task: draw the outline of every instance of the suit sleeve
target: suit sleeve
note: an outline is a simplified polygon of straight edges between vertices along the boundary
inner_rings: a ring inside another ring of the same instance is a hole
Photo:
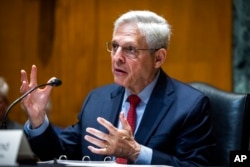
[[[39,159],[43,161],[47,160],[51,160],[55,158],[59,158],[60,155],[66,155],[68,159],[72,159],[74,160],[83,158],[81,156],[81,144],[79,132],[78,128],[79,126],[78,124],[72,125],[65,129],[58,135],[51,124],[49,124],[48,128],[40,135],[30,139],[29,138],[29,142],[33,152],[37,155]]]

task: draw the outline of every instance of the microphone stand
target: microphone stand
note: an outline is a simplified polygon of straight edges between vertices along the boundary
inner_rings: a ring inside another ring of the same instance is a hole
[[[9,105],[4,114],[4,116],[1,124],[0,129],[7,129],[7,116],[9,112],[14,106],[15,105],[29,94],[38,88],[49,85],[54,86],[58,86],[62,84],[61,80],[60,80],[56,78],[51,81],[51,82],[39,85],[36,86],[31,89],[25,93],[17,99],[12,103]]]

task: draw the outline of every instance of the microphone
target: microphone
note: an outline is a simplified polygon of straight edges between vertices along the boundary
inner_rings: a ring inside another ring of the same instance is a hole
[[[53,79],[49,82],[44,84],[38,85],[34,87],[25,93],[17,99],[12,103],[9,105],[4,114],[0,128],[1,129],[7,129],[7,117],[9,112],[15,104],[16,104],[24,98],[29,94],[38,88],[49,85],[55,87],[59,86],[63,83],[62,82],[60,79],[56,78]]]

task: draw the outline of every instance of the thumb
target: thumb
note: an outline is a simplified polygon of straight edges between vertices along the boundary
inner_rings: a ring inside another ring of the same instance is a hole
[[[53,86],[51,85],[47,85],[44,89],[44,93],[47,95],[49,95],[51,92],[53,88]],[[47,83],[48,84],[52,82],[52,81],[56,79],[57,78],[53,77],[49,79]]]

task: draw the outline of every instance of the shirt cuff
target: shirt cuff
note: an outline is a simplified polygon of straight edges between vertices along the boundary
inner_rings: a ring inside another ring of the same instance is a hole
[[[35,129],[32,129],[30,123],[29,119],[28,122],[27,120],[24,126],[24,130],[28,137],[30,139],[40,135],[44,132],[45,132],[45,131],[49,125],[49,121],[47,116],[45,116],[45,120],[44,121],[41,125],[41,126]]]
[[[142,145],[141,144],[141,149],[138,157],[136,161],[135,160],[135,164],[144,164],[146,165],[151,163],[152,157],[152,149],[144,146]]]

